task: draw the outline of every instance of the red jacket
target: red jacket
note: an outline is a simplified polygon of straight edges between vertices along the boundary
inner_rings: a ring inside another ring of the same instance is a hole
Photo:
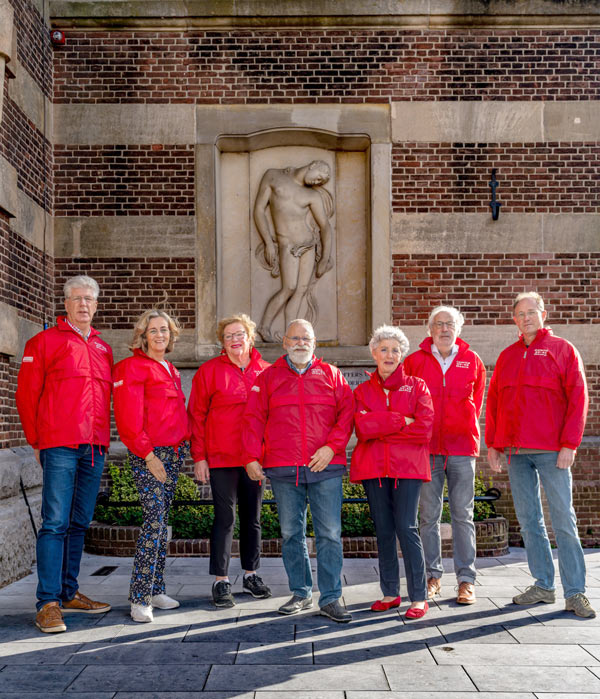
[[[303,466],[308,464],[316,450],[326,445],[335,452],[330,464],[346,464],[345,449],[352,432],[354,406],[352,392],[339,369],[313,357],[313,364],[302,376],[289,367],[286,357],[282,356],[259,376],[251,392],[244,416],[242,437],[246,464],[254,460],[260,461],[265,468],[284,466]]]
[[[581,442],[588,408],[588,395],[583,365],[579,354],[572,344],[561,338],[555,337],[549,328],[541,328],[533,341],[527,348],[522,336],[500,354],[491,380],[486,407],[485,439],[487,446],[502,450],[507,447],[541,449],[558,451],[564,446],[575,450]]]
[[[371,379],[357,386],[354,393],[356,407],[355,426],[358,442],[352,456],[350,478],[352,482],[385,477],[418,479],[430,482],[429,446],[434,418],[433,402],[425,382],[420,378],[408,376],[401,364],[384,383],[376,371],[369,375]],[[406,425],[405,417],[412,417],[415,421]],[[383,388],[390,390],[387,396]]]
[[[189,437],[188,419],[179,371],[168,362],[171,375],[161,363],[153,359],[140,349],[134,349],[134,355],[115,364],[113,375],[113,395],[115,419],[121,440],[132,453],[141,458],[145,458],[156,446],[178,446]]]
[[[256,349],[251,350],[250,363],[243,372],[230,360],[225,352],[202,365],[194,376],[188,408],[192,438],[191,454],[194,462],[206,460],[211,468],[238,467],[244,464],[241,435],[243,415],[251,388],[259,374],[271,365],[264,360]]]
[[[406,373],[421,378],[425,381],[432,396],[435,414],[432,437],[429,447],[430,454],[479,456],[480,430],[478,420],[482,407],[486,375],[484,364],[478,355],[470,349],[467,343],[457,337],[458,352],[444,376],[441,366],[432,352],[433,340],[429,336],[420,345],[421,349],[407,357],[403,365]]]
[[[27,342],[18,378],[16,402],[27,441],[35,449],[44,449],[62,446],[76,446],[80,444],[92,444],[108,446],[110,442],[110,413],[112,354],[110,346],[101,339],[98,332],[92,328],[87,342],[68,323],[65,317],[58,317],[56,326],[37,334]]]

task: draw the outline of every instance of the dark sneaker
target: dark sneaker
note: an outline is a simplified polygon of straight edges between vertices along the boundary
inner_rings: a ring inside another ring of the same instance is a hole
[[[583,593],[576,593],[576,594],[566,599],[565,610],[574,612],[578,616],[584,618],[595,618],[596,614],[595,610],[591,606],[589,601]]]
[[[250,594],[255,598],[263,599],[271,597],[271,590],[258,575],[253,574],[243,578],[243,591]]]
[[[541,602],[551,604],[555,602],[555,590],[547,590],[536,585],[531,585],[523,592],[513,597],[513,603],[520,605],[529,605],[539,603]]]
[[[229,608],[235,606],[235,601],[231,591],[231,584],[227,581],[218,581],[213,584],[212,591],[213,602],[217,607],[224,608]]]
[[[286,603],[279,608],[279,613],[287,615],[295,614],[306,609],[312,608],[313,604],[312,597],[305,598],[295,595],[293,595]]]
[[[340,623],[349,623],[352,619],[352,615],[341,606],[338,600],[334,600],[334,601],[320,608],[320,614]]]

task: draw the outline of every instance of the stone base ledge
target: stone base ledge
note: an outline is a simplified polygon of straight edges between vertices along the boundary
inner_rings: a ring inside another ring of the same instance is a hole
[[[131,557],[135,555],[136,541],[141,528],[134,526],[109,525],[93,521],[87,533],[85,544],[86,552],[98,555]],[[475,523],[477,540],[477,557],[494,557],[508,554],[508,521],[501,517]],[[174,557],[206,557],[210,555],[210,543],[208,539],[172,539],[168,545],[168,555]],[[375,537],[342,537],[343,555],[348,558],[377,558],[377,542]],[[261,557],[278,557],[282,555],[281,546],[281,539],[262,540]],[[443,557],[450,557],[452,553],[452,539],[443,539]],[[307,545],[309,556],[316,557],[316,546],[314,537],[307,537]],[[239,555],[239,540],[234,540],[232,546],[232,555]],[[399,548],[398,553],[402,555]]]

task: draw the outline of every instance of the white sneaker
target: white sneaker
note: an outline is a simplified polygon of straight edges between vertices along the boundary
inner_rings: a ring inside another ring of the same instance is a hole
[[[133,621],[142,623],[149,622],[153,622],[153,615],[152,608],[153,607],[134,603],[131,603],[131,610],[130,614]]]
[[[152,606],[155,608],[165,610],[178,608],[180,605],[179,601],[176,600],[163,593],[152,596]]]

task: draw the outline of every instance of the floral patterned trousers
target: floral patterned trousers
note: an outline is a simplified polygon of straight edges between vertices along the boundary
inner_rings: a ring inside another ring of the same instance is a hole
[[[130,584],[129,601],[146,606],[151,606],[152,596],[165,593],[164,571],[166,559],[167,541],[167,527],[169,511],[174,495],[180,469],[185,456],[185,450],[182,446],[178,449],[172,447],[155,447],[153,451],[163,464],[167,475],[166,483],[161,483],[148,470],[145,460],[129,452],[129,456],[134,481],[138,490],[143,513],[143,523],[137,544]]]

